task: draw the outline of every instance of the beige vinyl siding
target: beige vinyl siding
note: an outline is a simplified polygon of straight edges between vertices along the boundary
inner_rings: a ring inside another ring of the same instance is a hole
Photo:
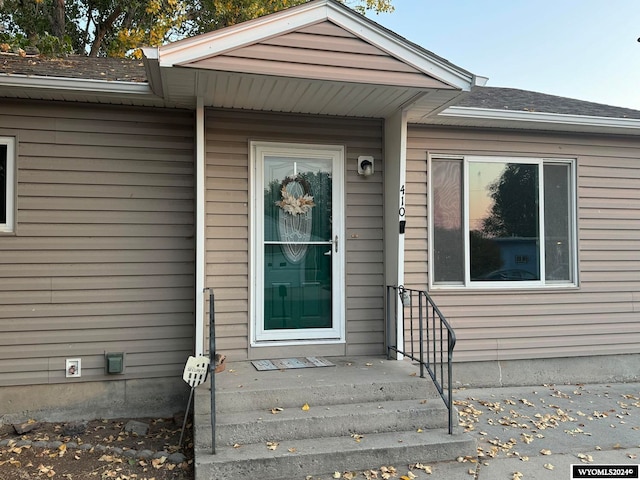
[[[335,80],[366,84],[447,89],[453,88],[379,49],[329,21],[325,21],[296,31],[284,34],[214,56],[194,61],[185,66],[212,70],[324,80]],[[345,98],[346,103],[354,99]]]
[[[0,235],[0,385],[16,385],[179,376],[194,344],[194,204],[193,183],[194,147],[192,114],[188,112],[86,105],[4,101],[0,109],[0,136],[15,136],[17,156],[17,210],[15,235]],[[125,375],[105,376],[104,352],[126,352]],[[82,378],[65,379],[65,358],[82,358]]]
[[[633,353],[640,352],[640,230],[640,146],[638,140],[600,136],[567,136],[548,134],[461,130],[412,126],[409,130],[408,149],[407,197],[406,286],[426,288],[428,281],[427,175],[427,153],[572,158],[577,159],[578,251],[579,286],[575,288],[507,289],[475,289],[448,291],[434,289],[430,292],[443,313],[452,323],[458,338],[455,356],[456,361],[523,359]]]
[[[207,249],[206,286],[214,288],[216,303],[216,347],[234,359],[247,359],[249,344],[249,226],[250,222],[249,163],[249,144],[251,140],[345,145],[346,219],[347,250],[346,257],[346,306],[347,354],[382,353],[384,339],[383,330],[382,201],[382,122],[377,120],[364,120],[323,117],[208,110],[206,117],[206,152],[207,162],[206,225]],[[376,174],[365,180],[356,174],[356,163],[358,155],[373,155],[376,160]]]

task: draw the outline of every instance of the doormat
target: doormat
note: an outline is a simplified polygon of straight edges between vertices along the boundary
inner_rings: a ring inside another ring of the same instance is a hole
[[[336,366],[334,364],[322,357],[299,357],[295,358],[266,360],[257,360],[251,362],[255,368],[259,371],[294,369]]]

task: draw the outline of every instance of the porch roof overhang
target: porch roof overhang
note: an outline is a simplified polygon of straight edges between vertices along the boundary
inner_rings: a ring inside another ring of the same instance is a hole
[[[277,13],[160,47],[144,49],[149,82],[153,91],[170,105],[185,108],[194,108],[198,99],[207,107],[213,107],[295,113],[384,118],[403,108],[410,112],[410,119],[419,121],[460,100],[476,82],[475,76],[392,32],[334,0],[316,0]]]

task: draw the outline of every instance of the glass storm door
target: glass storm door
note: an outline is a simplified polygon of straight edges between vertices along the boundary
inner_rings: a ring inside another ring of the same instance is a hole
[[[344,337],[342,306],[343,301],[342,274],[342,220],[339,214],[342,208],[342,148],[336,147],[254,143],[255,189],[255,239],[254,336],[255,342],[284,341],[341,341]]]

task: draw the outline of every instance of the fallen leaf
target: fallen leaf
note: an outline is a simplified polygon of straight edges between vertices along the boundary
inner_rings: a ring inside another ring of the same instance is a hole
[[[551,463],[546,463],[545,465],[544,463],[544,468],[548,470],[554,470],[554,465],[550,464]]]
[[[553,453],[548,449],[542,449],[541,451],[540,449],[540,454],[543,455],[550,455]]]
[[[160,469],[165,462],[167,458],[168,457],[162,456],[161,457],[153,459],[152,460],[152,466],[156,469]]]
[[[271,413],[274,414],[278,414],[278,413],[283,411],[283,408],[277,407],[275,407],[271,409]]]
[[[381,476],[383,480],[387,480],[391,478],[396,476],[397,472],[397,471],[394,466],[385,467],[387,466],[382,466],[381,468],[380,466]]]
[[[363,437],[364,436],[359,434],[353,433],[352,432],[351,437],[355,439],[355,441],[359,443]]]
[[[38,470],[40,474],[44,474],[48,477],[50,478],[54,476],[55,476],[56,473],[51,466],[45,466],[41,464],[38,466]]]
[[[309,407],[308,403],[306,403],[300,408],[304,411],[309,411],[310,409],[310,405]]]
[[[293,448],[289,448],[288,451],[290,453],[296,453],[296,451],[297,451],[295,447],[291,447]]]
[[[579,453],[578,455],[577,453],[577,457],[580,458],[583,463],[590,463],[594,461],[593,457],[591,455]]]
[[[335,473],[334,471],[333,478],[336,479],[340,479],[342,475],[341,474],[340,472],[336,471]]]
[[[410,465],[410,469],[416,469],[425,471],[427,474],[431,474],[432,472],[432,467],[428,465],[426,465],[419,463],[415,463],[417,464]]]
[[[237,443],[236,442],[233,446],[233,448],[237,448],[236,449],[241,447],[241,445]]]
[[[523,474],[521,472],[517,471],[515,472],[514,472],[512,476],[512,480],[520,480],[523,476]]]
[[[279,443],[277,442],[267,442],[267,444],[266,445],[269,450],[276,450],[279,445]]]

